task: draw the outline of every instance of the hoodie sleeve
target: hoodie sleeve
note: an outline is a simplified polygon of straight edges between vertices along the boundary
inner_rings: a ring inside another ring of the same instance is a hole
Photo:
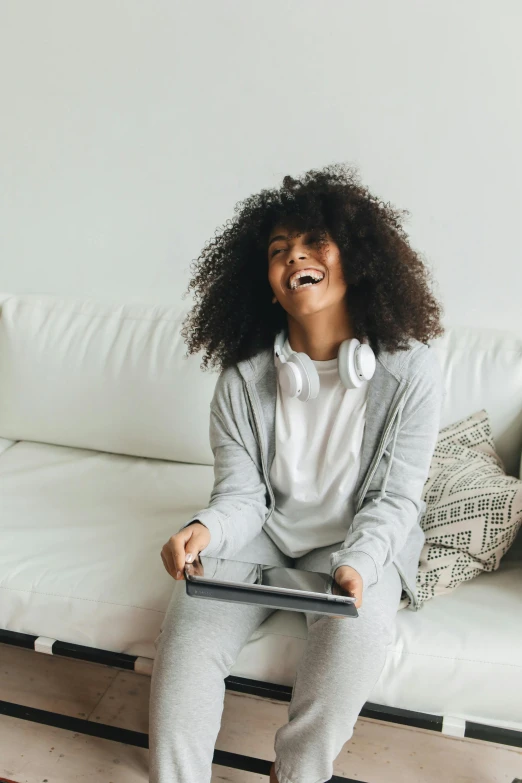
[[[385,450],[381,460],[393,460],[387,467],[384,487],[367,491],[362,506],[355,515],[341,548],[330,555],[330,573],[333,577],[336,569],[342,565],[352,566],[363,578],[363,589],[378,582],[385,568],[393,562],[404,546],[410,532],[425,508],[422,493],[429,471],[438,436],[444,395],[442,372],[432,348],[410,383],[403,408],[394,432],[394,444],[391,451]],[[375,475],[371,483],[376,483]]]
[[[214,483],[208,507],[199,511],[181,529],[198,520],[209,529],[211,536],[210,544],[199,554],[217,557],[231,558],[259,534],[265,521],[267,513],[266,496],[266,485],[258,468],[242,442],[239,431],[232,417],[228,417],[229,423],[228,427],[219,411],[215,398],[211,405],[209,430],[210,444],[214,457]]]

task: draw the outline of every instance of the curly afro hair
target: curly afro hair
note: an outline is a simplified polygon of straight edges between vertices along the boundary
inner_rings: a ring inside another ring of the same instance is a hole
[[[311,169],[298,179],[286,175],[279,189],[265,189],[235,205],[235,218],[227,220],[220,234],[206,244],[200,256],[189,266],[195,273],[183,298],[194,288],[198,301],[185,320],[181,333],[188,346],[188,355],[205,348],[201,369],[206,370],[209,366],[224,369],[273,346],[275,335],[287,325],[287,313],[279,303],[272,304],[273,293],[268,280],[268,237],[276,224],[299,232],[314,231],[323,243],[327,232],[339,247],[343,274],[347,282],[346,303],[358,340],[366,338],[377,356],[382,348],[391,352],[408,349],[410,337],[424,342],[444,333],[440,320],[443,309],[429,290],[430,274],[419,256],[409,245],[400,221],[401,214],[410,214],[379,200],[360,184],[358,171],[340,162],[319,170]]]

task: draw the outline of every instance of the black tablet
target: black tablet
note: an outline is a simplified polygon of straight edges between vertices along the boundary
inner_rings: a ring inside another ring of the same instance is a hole
[[[199,555],[193,563],[185,565],[186,592],[189,596],[206,599],[237,602],[255,605],[261,605],[277,609],[314,612],[339,617],[358,617],[354,596],[342,589],[329,574],[258,563],[244,562]]]

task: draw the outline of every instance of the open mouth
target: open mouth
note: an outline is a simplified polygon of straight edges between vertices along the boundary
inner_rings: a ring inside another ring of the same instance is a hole
[[[320,280],[315,280],[310,276],[306,275],[301,277],[298,282],[297,286],[293,288],[287,286],[288,291],[293,294],[297,293],[302,290],[306,290],[312,287],[318,287],[324,282],[326,275]]]

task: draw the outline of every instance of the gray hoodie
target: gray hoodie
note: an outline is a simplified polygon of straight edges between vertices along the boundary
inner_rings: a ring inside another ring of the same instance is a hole
[[[427,505],[421,497],[437,440],[444,396],[442,372],[433,347],[412,338],[407,349],[393,353],[382,350],[376,358],[376,369],[369,386],[359,474],[355,487],[355,514],[340,548],[330,555],[330,575],[341,565],[351,566],[362,576],[363,589],[379,581],[384,568],[393,562],[400,573],[403,589],[410,600],[408,608],[415,611],[420,608],[416,591],[416,575],[425,536],[419,522]],[[214,483],[208,507],[197,512],[182,528],[197,520],[209,528],[211,538],[209,545],[199,554],[231,559],[258,534],[274,510],[275,501],[269,475],[275,452],[275,419],[277,380],[273,349],[267,349],[220,372],[210,405],[210,443],[214,458]]]

